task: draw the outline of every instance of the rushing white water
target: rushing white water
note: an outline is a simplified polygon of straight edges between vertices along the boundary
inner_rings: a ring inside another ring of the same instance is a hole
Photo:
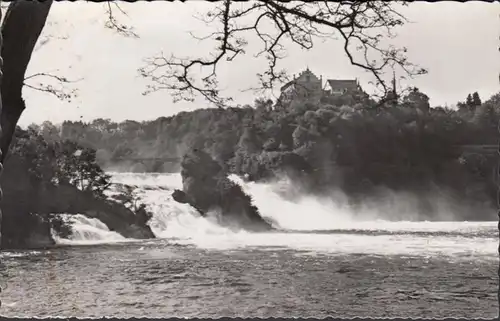
[[[195,209],[188,205],[179,203],[174,201],[171,196],[174,189],[182,189],[182,181],[180,175],[174,174],[146,174],[124,173],[113,173],[113,183],[132,185],[138,187],[138,195],[142,202],[146,204],[148,209],[153,213],[153,217],[149,223],[152,230],[155,235],[160,238],[179,238],[209,235],[218,235],[230,233],[230,231],[205,218],[201,217]]]
[[[395,204],[381,202],[378,207],[370,208],[366,206],[360,211],[354,211],[347,205],[346,198],[339,193],[335,193],[332,198],[320,198],[312,196],[294,196],[293,200],[283,198],[281,194],[286,194],[290,184],[289,180],[284,179],[273,184],[246,183],[236,175],[231,175],[230,179],[242,186],[246,192],[250,194],[262,215],[270,218],[278,223],[280,228],[298,231],[347,230],[358,230],[373,231],[380,230],[398,232],[461,232],[465,233],[492,227],[495,222],[444,221],[440,222],[420,221],[407,221],[396,218],[412,217],[411,213],[414,209],[411,202]]]
[[[149,224],[157,237],[166,239],[171,243],[194,246],[202,248],[226,250],[249,247],[294,249],[314,253],[340,254],[359,253],[382,255],[420,255],[475,256],[496,258],[497,241],[494,237],[496,222],[456,222],[394,221],[394,214],[387,215],[393,220],[385,220],[384,211],[373,209],[366,209],[361,213],[355,213],[337,197],[333,200],[320,199],[310,196],[296,197],[289,199],[283,196],[283,190],[287,183],[264,184],[246,183],[234,175],[230,178],[242,186],[246,192],[250,194],[263,216],[270,219],[276,226],[285,231],[266,233],[233,232],[218,225],[209,219],[201,217],[194,209],[187,205],[175,202],[171,196],[173,189],[182,187],[180,174],[155,174],[113,173],[113,182],[136,186],[140,198],[154,215]],[[98,221],[76,216],[74,242],[114,242],[124,240],[118,234],[108,231],[104,225]]]
[[[97,244],[115,242],[126,241],[126,239],[118,233],[110,231],[106,225],[99,220],[94,218],[89,218],[81,214],[61,214],[62,219],[67,222],[70,222],[72,227],[73,232],[69,239],[60,238],[54,235],[56,242],[60,244],[82,245],[87,244]]]

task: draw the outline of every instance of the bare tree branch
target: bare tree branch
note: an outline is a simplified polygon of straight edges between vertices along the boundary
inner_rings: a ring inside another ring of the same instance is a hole
[[[51,21],[47,21],[45,25],[45,29],[44,32],[39,38],[35,47],[34,51],[38,51],[39,50],[45,46],[53,40],[65,40],[69,39],[69,35],[61,35],[61,31],[59,30],[58,29],[57,34],[48,33],[47,31],[47,27],[56,26],[58,25],[58,22]],[[60,29],[62,28],[57,28]]]
[[[369,72],[375,79],[373,84],[377,90],[376,97],[387,97],[390,90],[384,75],[399,68],[409,77],[423,74],[427,71],[407,61],[406,48],[397,48],[383,43],[382,40],[395,38],[393,30],[407,22],[406,18],[394,9],[395,2],[371,1],[366,2],[352,1],[343,1],[336,3],[326,1],[310,2],[284,2],[276,0],[262,0],[245,3],[237,3],[226,0],[199,19],[210,26],[217,22],[222,28],[203,37],[194,36],[200,41],[207,40],[215,41],[217,45],[211,57],[181,58],[174,56],[166,57],[162,54],[146,60],[146,65],[139,69],[140,74],[151,82],[144,94],[164,89],[170,90],[175,101],[184,100],[193,101],[195,95],[199,94],[220,108],[230,102],[231,98],[221,96],[216,70],[218,65],[224,61],[232,61],[240,55],[244,55],[249,35],[256,36],[262,47],[255,57],[265,56],[268,66],[264,72],[257,74],[259,86],[250,90],[272,90],[278,84],[290,80],[287,71],[278,69],[278,62],[286,57],[286,47],[288,43],[307,50],[313,49],[315,39],[326,41],[331,40],[337,35],[344,45],[343,49],[351,64]],[[203,75],[195,75],[196,69],[200,69]]]
[[[200,59],[180,59],[173,56],[168,59],[162,55],[158,57],[147,60],[148,66],[139,70],[142,76],[152,79],[158,86],[149,86],[145,94],[162,88],[173,90],[174,101],[185,100],[192,101],[195,93],[199,93],[209,101],[221,108],[232,99],[228,98],[224,99],[219,96],[218,82],[216,78],[216,68],[219,61],[225,56],[227,61],[233,60],[236,56],[242,52],[241,47],[245,41],[238,39],[233,43],[230,42],[229,12],[231,5],[230,0],[225,0],[222,9],[216,13],[223,26],[224,31],[220,33],[216,32],[212,34],[221,45],[216,49],[220,52],[210,60]],[[211,73],[201,78],[202,86],[196,85],[193,79],[189,74],[189,69],[195,66],[204,67],[211,67]],[[165,67],[169,71],[165,74],[156,75],[157,71]],[[180,68],[181,72],[177,72]]]
[[[70,101],[78,95],[78,89],[74,88],[67,88],[68,84],[77,82],[83,79],[71,80],[65,77],[46,72],[42,72],[33,74],[24,78],[24,86],[33,90],[49,93],[61,100]],[[105,3],[107,18],[105,25],[107,28],[112,29],[124,36],[138,38],[140,37],[135,33],[131,27],[118,23],[114,13],[113,8],[119,11],[123,15],[128,16],[126,12],[121,8],[117,2],[109,1]],[[41,36],[34,50],[37,51],[48,43],[54,39],[66,40],[69,36],[57,36],[49,34],[50,35]],[[56,81],[59,85],[49,84],[45,82],[33,83],[33,78],[41,78],[50,79]],[[46,25],[54,24],[54,22],[46,22]]]
[[[44,92],[54,95],[60,100],[64,100],[69,102],[78,95],[78,89],[74,88],[68,88],[67,85],[81,80],[83,79],[71,80],[65,77],[56,75],[46,72],[32,74],[24,78],[24,86],[33,90]],[[139,38],[132,28],[122,24],[119,24],[113,11],[113,8],[117,9],[122,15],[128,16],[126,12],[121,8],[117,2],[108,1],[106,4],[106,15],[107,13],[106,27],[114,30],[123,36]],[[64,40],[68,39],[68,35],[58,36],[50,34],[46,35],[41,35],[34,50],[37,51],[48,43],[54,39]],[[57,81],[59,85],[54,85],[43,82],[33,84],[33,78],[48,78]],[[48,21],[46,24],[48,26],[56,23]]]
[[[107,19],[105,23],[105,27],[115,31],[123,36],[135,38],[139,38],[138,34],[135,33],[133,27],[128,26],[124,24],[119,23],[115,16],[113,11],[113,7],[119,11],[122,15],[129,16],[119,5],[116,1],[107,1],[105,5],[106,9]]]
[[[62,76],[58,76],[50,73],[41,72],[30,75],[24,78],[23,86],[24,86],[33,90],[49,93],[57,97],[58,99],[67,101],[69,102],[78,95],[78,88],[67,88],[66,84],[74,83],[82,80],[83,78],[75,80],[70,80],[67,78]],[[40,77],[44,78],[48,78],[57,81],[59,84],[58,88],[57,88],[50,84],[42,83],[32,84],[34,83],[26,82]]]

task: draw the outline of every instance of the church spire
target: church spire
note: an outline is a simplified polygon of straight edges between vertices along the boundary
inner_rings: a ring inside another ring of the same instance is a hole
[[[391,89],[393,89],[393,93],[396,98],[397,96],[396,82],[395,71],[393,71],[393,77],[392,84],[393,88]]]
[[[393,77],[391,82],[392,84],[392,88],[385,88],[389,90],[388,91],[386,94],[386,100],[391,104],[397,104],[397,103],[399,99],[396,86],[396,81],[395,72],[393,69]]]
[[[399,97],[397,92],[396,83],[396,79],[395,72],[393,69],[392,89],[392,97],[396,103],[399,99]]]

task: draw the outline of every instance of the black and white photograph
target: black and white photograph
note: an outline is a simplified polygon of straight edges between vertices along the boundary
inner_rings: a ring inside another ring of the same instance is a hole
[[[251,1],[51,1],[14,0],[1,3],[0,55],[0,317],[159,318],[327,318],[497,318],[499,310],[500,90],[500,2],[310,1],[255,0]]]

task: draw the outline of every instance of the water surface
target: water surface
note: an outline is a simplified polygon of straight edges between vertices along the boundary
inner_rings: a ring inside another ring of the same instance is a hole
[[[71,240],[58,240],[60,247],[46,251],[2,252],[1,257],[2,306],[1,310],[3,316],[156,317],[269,317],[273,316],[290,317],[362,316],[383,317],[440,317],[491,318],[497,315],[497,262],[498,231],[495,222],[436,222],[386,221],[379,212],[353,213],[338,201],[304,198],[288,200],[272,185],[243,184],[265,216],[269,217],[285,231],[259,234],[227,230],[198,215],[188,206],[173,202],[170,196],[171,189],[180,187],[179,175],[156,175],[114,174],[114,180],[139,185],[141,197],[155,214],[150,225],[159,239],[142,241],[128,240],[108,230],[101,222],[80,216],[72,216],[76,233]]]

